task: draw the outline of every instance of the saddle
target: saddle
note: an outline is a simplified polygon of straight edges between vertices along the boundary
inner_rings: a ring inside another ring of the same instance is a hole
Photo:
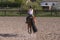
[[[31,23],[31,22],[33,18],[34,17],[29,17],[26,19],[26,23]]]
[[[29,16],[26,18],[26,23],[31,23],[33,19],[34,22],[35,21],[35,17]]]

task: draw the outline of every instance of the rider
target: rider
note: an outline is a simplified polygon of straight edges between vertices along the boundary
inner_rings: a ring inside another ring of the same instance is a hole
[[[27,24],[27,19],[32,16],[35,23],[36,21],[35,17],[33,13],[33,9],[30,5],[28,12],[28,17],[26,18],[26,22]]]

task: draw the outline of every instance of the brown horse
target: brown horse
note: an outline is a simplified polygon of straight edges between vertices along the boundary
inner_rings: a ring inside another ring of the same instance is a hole
[[[36,26],[35,23],[35,17],[30,16],[27,20],[26,18],[27,22],[26,22],[28,26],[28,33],[30,33],[31,35],[33,29],[33,32],[37,32],[37,28],[34,26]]]

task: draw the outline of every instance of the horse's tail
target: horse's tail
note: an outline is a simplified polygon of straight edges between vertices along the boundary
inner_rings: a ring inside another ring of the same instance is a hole
[[[32,28],[34,33],[37,32],[37,29],[34,21],[32,21]]]

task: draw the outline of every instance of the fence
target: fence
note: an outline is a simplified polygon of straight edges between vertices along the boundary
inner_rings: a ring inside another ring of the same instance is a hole
[[[0,9],[0,16],[27,16],[27,10],[14,9]],[[53,10],[49,11],[47,10],[35,10],[34,13],[35,16],[46,16],[44,17],[49,16],[53,16],[60,17],[60,10]]]
[[[48,16],[52,17],[53,15],[53,17],[57,16],[55,17],[60,17],[60,10],[36,10],[36,11],[35,15],[38,16],[46,16],[44,17]]]

